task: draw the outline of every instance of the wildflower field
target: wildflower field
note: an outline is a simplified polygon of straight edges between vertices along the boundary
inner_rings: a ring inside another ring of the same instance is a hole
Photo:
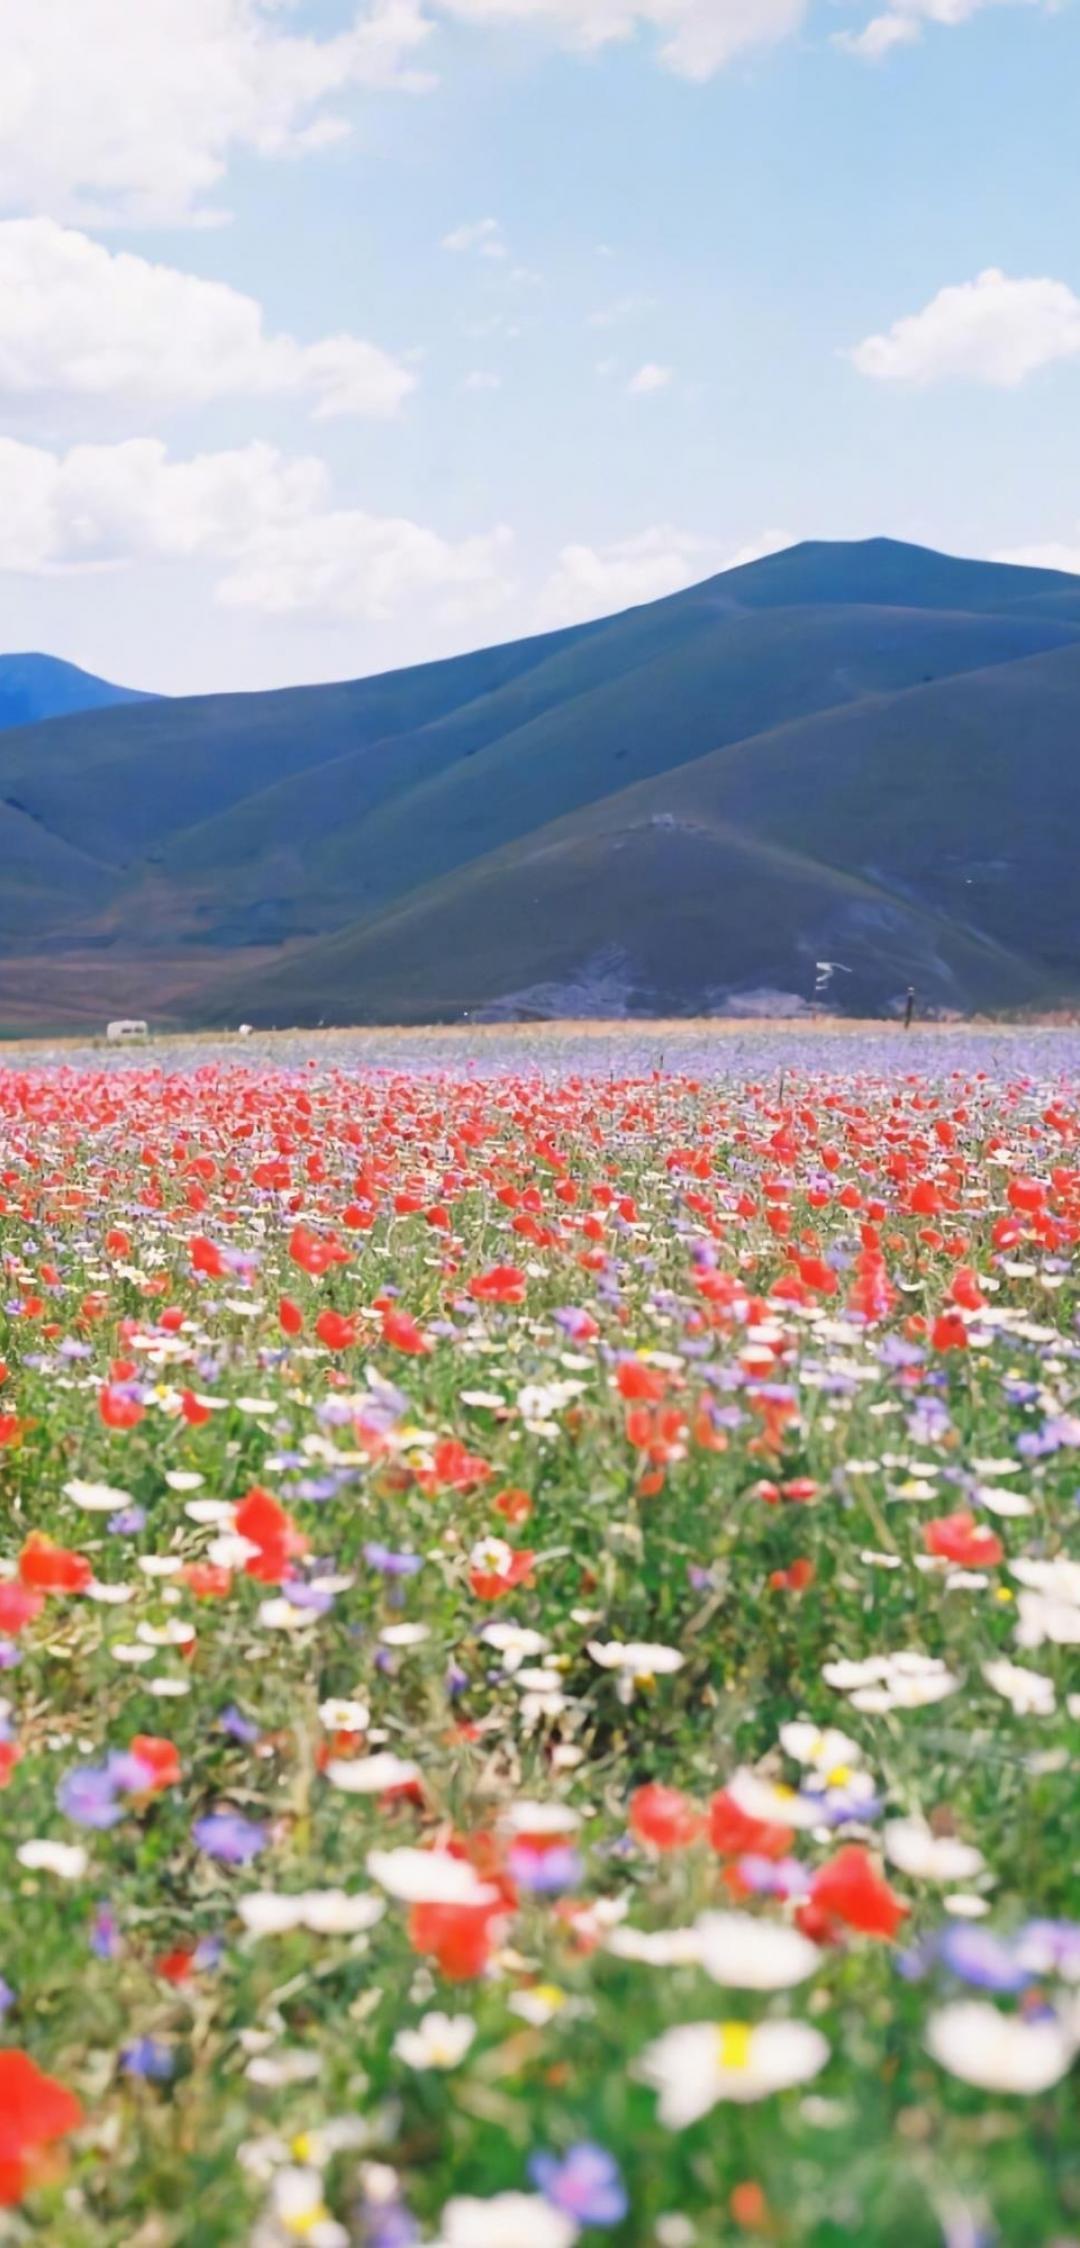
[[[1080,1114],[1070,1041],[903,1040],[700,1042],[656,1069],[626,1051],[487,1049],[481,1070],[422,1054],[359,1067],[345,1046],[216,1051],[0,1069],[0,2240],[73,2248],[409,2248],[718,2247],[757,2240],[794,2248],[1066,2248],[1080,2240],[1080,1900],[1075,1827],[1080,1710]]]

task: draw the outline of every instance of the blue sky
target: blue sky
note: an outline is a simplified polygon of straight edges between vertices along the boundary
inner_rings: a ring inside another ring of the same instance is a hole
[[[0,645],[42,647],[134,684],[177,692],[270,685],[376,670],[627,605],[791,537],[892,534],[963,551],[1080,564],[1080,178],[1074,154],[1080,6],[1067,0],[672,0],[151,0],[0,0]]]

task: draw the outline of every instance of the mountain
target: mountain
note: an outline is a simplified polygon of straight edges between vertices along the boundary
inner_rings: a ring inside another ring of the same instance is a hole
[[[0,729],[20,727],[45,719],[60,718],[80,712],[135,703],[153,699],[108,682],[59,659],[35,653],[0,656]]]
[[[491,650],[348,684],[107,708],[0,734],[0,849],[14,876],[0,907],[0,1026],[91,1024],[117,1004],[162,1022],[402,1021],[522,1012],[693,1012],[806,1002],[822,959],[836,962],[829,1002],[854,1012],[889,1012],[912,981],[924,1005],[961,1011],[1046,1005],[1080,996],[1080,919],[1071,843],[1080,813],[1080,581],[1063,573],[973,562],[883,540],[798,546],[619,616]]]

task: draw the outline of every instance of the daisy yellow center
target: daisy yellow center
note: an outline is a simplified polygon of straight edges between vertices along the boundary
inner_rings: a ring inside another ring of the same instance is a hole
[[[749,2024],[738,2022],[728,2022],[721,2025],[718,2031],[718,2059],[720,2067],[726,2070],[745,2070],[749,2063],[752,2031]]]
[[[841,1787],[847,1784],[852,1778],[852,1771],[850,1766],[841,1763],[827,1773],[827,1784],[831,1787]]]
[[[290,2236],[302,2240],[309,2238],[312,2234],[326,2219],[328,2214],[324,2204],[319,2203],[308,2209],[285,2219],[285,2228]]]

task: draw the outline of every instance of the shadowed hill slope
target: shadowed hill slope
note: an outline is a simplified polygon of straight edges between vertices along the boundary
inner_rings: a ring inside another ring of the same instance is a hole
[[[673,647],[649,645],[640,662],[574,692],[612,653],[597,641],[553,660],[535,674],[414,734],[290,779],[258,798],[246,798],[221,818],[174,838],[161,857],[164,877],[192,901],[191,929],[211,937],[222,927],[232,941],[287,937],[336,927],[581,806],[790,719],[941,677],[1017,661],[1035,650],[1072,642],[1071,628],[1033,621],[841,606],[709,615]],[[560,701],[551,692],[553,670],[568,689]]]
[[[64,990],[63,961],[74,964],[81,1019],[122,986],[136,1012],[277,1020],[415,1019],[489,1007],[563,1005],[605,989],[612,1005],[692,1010],[737,1004],[762,989],[809,997],[818,958],[839,961],[829,998],[852,1009],[888,1008],[908,980],[940,1007],[1011,1007],[1080,991],[1080,915],[1072,872],[1080,787],[1080,582],[1061,573],[974,562],[885,541],[797,546],[615,618],[350,684],[106,708],[0,733],[0,855],[9,880],[0,911],[0,964],[21,994]]]

